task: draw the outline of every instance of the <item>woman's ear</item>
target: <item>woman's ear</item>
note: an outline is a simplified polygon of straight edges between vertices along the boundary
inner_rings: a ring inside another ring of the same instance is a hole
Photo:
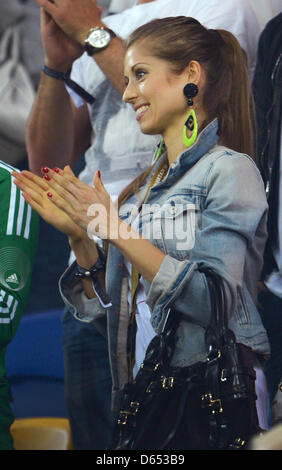
[[[191,60],[187,66],[185,71],[187,83],[193,83],[197,85],[200,83],[202,76],[202,68],[199,62],[194,60]]]

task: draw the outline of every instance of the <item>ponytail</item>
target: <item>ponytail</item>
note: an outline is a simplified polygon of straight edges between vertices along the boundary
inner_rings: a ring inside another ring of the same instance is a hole
[[[204,105],[209,109],[212,105],[214,100],[215,110],[212,112],[218,117],[219,123],[219,132],[221,143],[239,152],[254,156],[253,134],[254,130],[254,112],[253,99],[249,77],[247,69],[247,58],[246,54],[233,34],[223,29],[218,31],[223,41],[221,49],[222,63],[220,75],[218,79],[216,94],[213,101],[209,96],[209,86],[207,82],[206,95]]]

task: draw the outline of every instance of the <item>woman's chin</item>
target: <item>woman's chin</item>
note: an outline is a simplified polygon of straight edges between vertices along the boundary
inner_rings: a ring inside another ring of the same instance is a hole
[[[155,127],[150,126],[140,123],[140,128],[142,133],[148,135],[156,135],[161,133],[159,129],[153,128]]]

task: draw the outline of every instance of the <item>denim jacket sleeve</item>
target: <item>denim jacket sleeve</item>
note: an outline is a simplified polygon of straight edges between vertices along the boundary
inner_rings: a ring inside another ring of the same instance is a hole
[[[206,328],[210,319],[210,306],[207,283],[204,275],[198,271],[201,265],[209,266],[218,272],[226,282],[230,311],[236,307],[237,295],[237,290],[242,287],[248,247],[259,245],[260,241],[263,249],[266,236],[265,227],[266,223],[267,205],[263,184],[259,172],[250,158],[241,154],[235,153],[229,156],[225,155],[218,158],[211,164],[206,179],[206,186],[207,194],[201,217],[201,223],[196,232],[195,239],[195,244],[188,258],[181,261],[167,255],[153,281],[148,287],[147,302],[152,312],[152,324],[157,332],[161,331],[169,308],[174,308],[186,316],[187,320]],[[260,273],[253,273],[255,279]],[[258,258],[263,254],[257,253]]]
[[[89,299],[86,297],[81,280],[75,277],[76,267],[76,262],[74,262],[62,275],[59,281],[59,289],[63,300],[67,308],[77,320],[85,322],[90,322],[94,321],[99,323],[98,328],[103,330],[102,333],[106,335],[106,309],[103,308],[98,298],[96,297]],[[104,321],[105,325],[103,326]]]

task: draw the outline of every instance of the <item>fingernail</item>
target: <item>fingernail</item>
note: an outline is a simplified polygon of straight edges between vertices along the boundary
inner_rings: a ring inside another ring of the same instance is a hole
[[[97,172],[98,177],[101,178],[101,173],[99,169]]]
[[[52,193],[48,192],[47,195],[50,199],[51,198],[53,197]]]
[[[48,173],[49,171],[50,170],[46,167],[42,167],[41,170],[43,173]]]
[[[59,168],[55,167],[54,169],[53,167],[53,171],[57,173],[59,173],[60,169],[59,171]]]
[[[50,181],[51,179],[49,175],[44,175],[43,177],[45,180]]]

